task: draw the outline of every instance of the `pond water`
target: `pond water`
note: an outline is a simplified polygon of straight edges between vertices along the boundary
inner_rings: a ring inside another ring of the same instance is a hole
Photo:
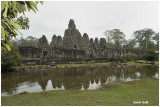
[[[24,71],[18,72],[2,73],[1,76],[1,96],[7,96],[17,94],[24,92],[38,92],[52,90],[77,90],[81,91],[88,90],[93,90],[98,89],[103,86],[101,85],[103,84],[107,84],[105,85],[115,82],[125,82],[132,81],[140,79],[152,78],[156,78],[159,79],[159,72],[158,67],[152,66],[147,66],[143,67],[123,67],[119,68],[113,67],[90,67],[72,68],[58,69],[54,69],[51,71]]]

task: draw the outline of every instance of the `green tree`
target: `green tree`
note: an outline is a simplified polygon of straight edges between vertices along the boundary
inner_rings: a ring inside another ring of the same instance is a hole
[[[14,47],[18,47],[18,45],[19,39],[17,38],[12,38],[11,41]]]
[[[130,52],[126,54],[126,57],[131,60],[135,60],[133,59],[137,58],[137,55],[133,53],[130,53]]]
[[[152,29],[148,28],[146,28],[144,29],[135,31],[133,35],[136,41],[139,45],[139,47],[143,48],[147,48],[148,45],[147,45],[150,41],[151,43],[151,40],[153,36],[155,33]]]
[[[1,57],[1,65],[2,69],[1,67],[2,72],[14,71],[13,70],[15,69],[13,67],[21,64],[22,60],[23,60],[22,56],[20,56],[18,49],[14,47],[12,47],[12,50],[7,52],[3,53]]]
[[[106,30],[104,33],[104,34],[106,37],[106,41],[108,46],[110,46],[112,44],[111,41],[110,33],[109,35],[110,30]]]
[[[30,46],[32,46],[37,47],[38,39],[37,38],[32,36],[28,36],[27,38],[23,38],[23,37],[17,40],[17,39],[12,40],[13,45],[16,47]]]
[[[126,43],[125,34],[118,29],[114,29],[112,30],[108,30],[104,32],[104,34],[107,38],[108,45],[112,44],[113,42],[115,47],[120,47],[124,44]]]
[[[145,51],[145,53],[143,57],[147,60],[149,61],[153,61],[158,58],[158,56],[156,52],[155,51],[155,47],[154,43],[150,42],[147,44],[147,47]]]
[[[127,40],[127,41],[126,45],[131,48],[134,48],[136,45],[136,40],[134,39],[131,39]]]
[[[159,50],[159,31],[158,34],[157,32],[153,38],[153,40],[157,41],[156,42],[156,50]]]
[[[37,47],[38,39],[37,38],[32,36],[29,36],[26,38],[27,42],[27,46],[33,46]]]
[[[29,12],[31,10],[35,12],[38,11],[37,7],[38,1],[32,2],[34,1],[1,1],[1,48],[2,52],[6,51],[10,51],[12,46],[11,38],[14,37],[16,37],[18,34],[22,35],[22,33],[18,31],[21,29],[28,29],[29,27],[29,19],[25,17],[25,13],[28,9]],[[18,17],[22,12],[24,16],[22,17],[23,16]],[[43,4],[42,0],[41,3],[42,4]]]

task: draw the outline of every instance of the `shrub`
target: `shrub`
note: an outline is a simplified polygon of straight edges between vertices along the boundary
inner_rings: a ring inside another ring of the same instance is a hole
[[[130,52],[126,54],[127,59],[128,58],[132,58],[133,59],[137,58],[137,55],[133,53],[130,53]]]
[[[144,55],[143,57],[145,57],[143,58],[149,61],[153,61],[158,58],[158,56],[155,51],[151,50],[152,51],[147,51]]]
[[[3,51],[2,54],[1,59],[2,57],[1,62],[2,72],[14,71],[12,70],[14,70],[14,66],[20,65],[22,61],[22,57],[19,53],[18,49],[16,48],[12,48],[12,50],[5,53]]]
[[[154,43],[151,42],[147,44],[147,46],[144,56],[143,54],[144,59],[145,59],[149,61],[153,61],[158,58],[158,56],[155,51]]]

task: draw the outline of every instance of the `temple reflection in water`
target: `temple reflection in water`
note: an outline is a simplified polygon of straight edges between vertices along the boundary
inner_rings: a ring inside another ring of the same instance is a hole
[[[2,91],[1,95],[3,96],[16,94],[24,92],[38,92],[52,90],[82,90],[80,91],[89,90],[93,90],[98,89],[102,87],[102,84],[109,84],[115,82],[126,82],[140,79],[151,78],[155,78],[159,79],[159,76],[158,67],[151,67],[145,66],[147,67],[131,67],[123,68],[99,67],[84,67],[80,68],[60,69],[53,69],[53,71],[34,71],[36,72],[27,71],[2,74]]]

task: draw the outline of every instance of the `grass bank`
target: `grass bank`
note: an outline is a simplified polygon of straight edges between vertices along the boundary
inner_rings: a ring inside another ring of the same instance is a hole
[[[138,60],[136,61],[130,61],[123,63],[110,62],[96,63],[90,63],[76,64],[58,64],[56,65],[58,69],[59,68],[72,67],[84,67],[88,66],[92,67],[99,66],[104,66],[119,65],[123,65],[136,66],[140,66],[153,65],[149,63],[151,62],[142,60]],[[157,61],[156,60],[154,66],[159,66],[159,62]]]
[[[155,79],[147,79],[145,80],[140,80],[124,83],[113,83],[108,85],[104,85],[102,89],[98,90],[90,91],[76,91],[72,90],[60,91],[50,91],[35,93],[30,93],[22,94],[11,96],[4,97],[3,95],[1,98],[1,102],[2,106],[36,106],[34,105],[41,106],[39,105],[48,106],[75,106],[95,106],[103,106],[113,106],[111,105],[118,106],[130,105],[137,106],[149,106],[147,105],[158,106],[159,104],[159,80]],[[142,102],[139,104],[133,104],[133,101],[140,102]],[[148,104],[142,104],[143,101],[148,101]]]
[[[75,64],[57,64],[56,66],[59,68],[72,67],[88,67],[89,65],[89,67],[102,66],[107,66],[111,64],[111,62],[106,62],[102,63],[89,63]]]
[[[151,62],[150,61],[138,60],[136,61],[129,61],[125,63],[121,63],[123,64],[134,65],[141,65],[139,66],[148,65],[153,65],[149,63]],[[154,63],[155,66],[159,66],[159,61],[155,61],[155,65]]]
[[[24,65],[16,67],[15,67],[16,69],[21,68],[65,68],[80,67],[95,67],[108,66],[117,65],[121,65],[136,66],[140,66],[153,65],[149,63],[151,62],[142,60],[138,60],[136,61],[130,61],[123,63],[110,62],[96,63],[92,61],[87,63],[75,64],[76,63],[64,64],[56,64],[55,66],[45,65]],[[159,66],[159,61],[156,61],[154,65],[152,66]]]

